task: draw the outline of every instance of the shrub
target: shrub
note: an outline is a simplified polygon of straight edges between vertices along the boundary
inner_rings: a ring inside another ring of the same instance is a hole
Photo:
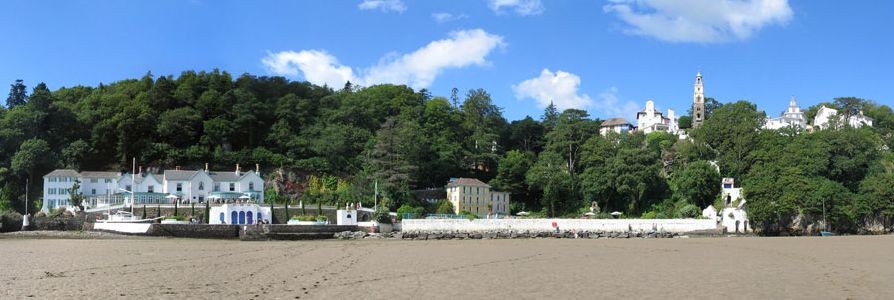
[[[391,215],[390,217],[389,210],[384,206],[378,206],[373,215],[373,219],[379,223],[386,224],[391,224],[392,222]]]
[[[314,221],[317,219],[313,216],[305,215],[297,215],[291,217],[290,220],[303,221]]]
[[[454,208],[451,202],[445,199],[439,201],[437,207],[435,211],[435,213],[440,214],[453,214],[455,213]]]
[[[677,217],[680,218],[695,218],[699,216],[700,214],[700,210],[698,206],[691,204],[687,204],[680,208],[677,213]]]
[[[424,215],[424,208],[420,207],[414,207],[408,204],[403,204],[399,209],[398,207],[397,214],[398,220],[402,219],[403,218],[405,214],[411,214],[413,218],[418,218]]]
[[[643,219],[655,219],[658,213],[655,211],[650,211],[645,213],[640,217]]]
[[[324,215],[320,215],[316,216],[315,220],[319,222],[324,222],[328,220],[328,217]]]
[[[166,216],[165,219],[168,220],[172,220],[183,221],[187,220],[187,217],[185,216],[173,215],[175,216]]]

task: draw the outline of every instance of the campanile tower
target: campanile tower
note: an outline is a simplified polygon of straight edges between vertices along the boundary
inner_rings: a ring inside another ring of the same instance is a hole
[[[703,85],[702,76],[700,72],[697,72],[694,89],[694,97],[692,111],[692,128],[698,128],[703,122],[705,118],[705,106],[704,89]]]

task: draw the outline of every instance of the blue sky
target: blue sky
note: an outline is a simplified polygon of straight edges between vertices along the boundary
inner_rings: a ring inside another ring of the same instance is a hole
[[[894,1],[679,0],[608,0],[574,1],[504,0],[416,1],[407,0],[301,1],[5,1],[0,12],[0,35],[5,39],[0,51],[0,84],[22,78],[30,88],[42,80],[54,89],[63,86],[88,85],[141,76],[150,70],[157,75],[178,75],[181,71],[219,68],[235,74],[283,75],[292,79],[337,85],[346,79],[363,85],[390,82],[428,88],[435,95],[448,96],[454,86],[463,91],[478,87],[488,90],[509,120],[539,115],[550,98],[561,106],[587,109],[593,117],[628,117],[651,98],[659,108],[685,113],[692,101],[694,75],[699,68],[705,77],[706,95],[724,102],[748,99],[772,116],[782,112],[793,94],[803,107],[841,96],[855,96],[894,105]]]

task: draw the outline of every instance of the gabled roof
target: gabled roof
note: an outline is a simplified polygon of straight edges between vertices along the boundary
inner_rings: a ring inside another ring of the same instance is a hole
[[[172,181],[187,181],[191,179],[198,171],[174,170],[165,170],[163,175],[165,180]]]
[[[457,179],[452,179],[447,185],[448,187],[455,186],[484,186],[489,187],[491,186],[477,179],[473,178],[455,178]]]
[[[78,177],[79,175],[80,174],[76,171],[71,169],[57,169],[45,175],[44,177]]]
[[[212,171],[208,173],[208,174],[211,179],[217,182],[236,182],[240,180],[241,176],[236,174],[235,172],[223,171]]]
[[[80,177],[95,178],[116,178],[120,176],[120,172],[118,172],[96,171],[84,171],[80,172]]]
[[[624,118],[611,118],[607,120],[603,122],[602,122],[601,126],[603,127],[607,127],[619,125],[633,125]]]

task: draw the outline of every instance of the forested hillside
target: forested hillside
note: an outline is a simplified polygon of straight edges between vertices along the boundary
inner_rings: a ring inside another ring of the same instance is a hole
[[[704,206],[718,202],[720,177],[735,177],[738,185],[745,186],[749,210],[757,223],[768,227],[799,215],[816,218],[824,205],[830,220],[843,230],[857,231],[865,220],[894,215],[894,166],[890,149],[894,118],[891,108],[856,98],[828,99],[827,105],[852,113],[863,111],[875,120],[874,128],[840,128],[811,132],[759,130],[766,115],[747,100],[715,105],[702,127],[690,131],[691,141],[666,133],[599,136],[599,121],[581,110],[558,111],[550,105],[542,115],[508,122],[485,89],[476,89],[439,96],[396,85],[322,87],[278,77],[233,76],[216,70],[211,72],[184,72],[178,76],[147,76],[90,87],[80,86],[49,91],[41,82],[29,90],[22,81],[12,84],[6,108],[0,108],[0,208],[23,211],[26,178],[31,180],[30,199],[39,201],[42,176],[54,168],[129,171],[132,156],[145,168],[202,168],[206,162],[214,169],[231,170],[237,163],[250,168],[259,163],[269,177],[279,168],[313,174],[300,195],[277,194],[276,201],[341,203],[370,198],[375,181],[392,209],[402,206],[424,206],[411,198],[411,190],[444,186],[450,177],[475,177],[513,194],[513,211],[526,210],[553,216],[576,216],[596,202],[603,212],[618,210],[632,217],[695,217]]]

